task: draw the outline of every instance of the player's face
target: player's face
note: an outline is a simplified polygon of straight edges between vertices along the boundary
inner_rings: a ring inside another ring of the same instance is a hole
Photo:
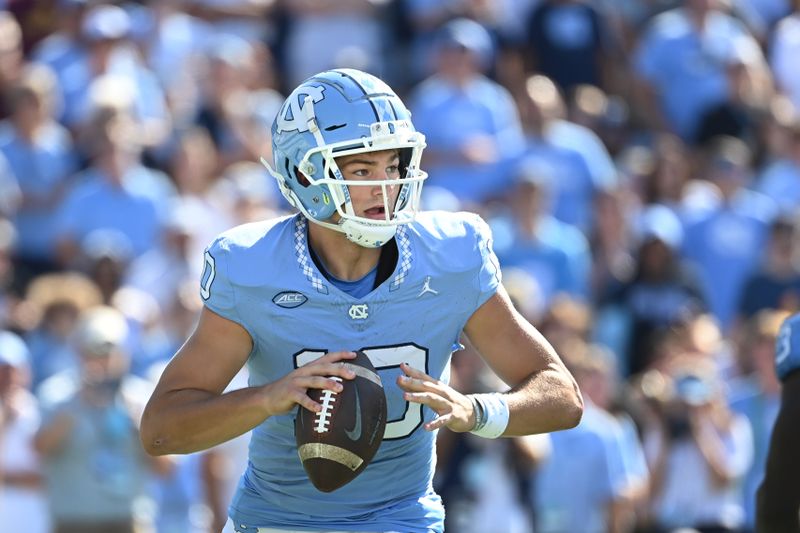
[[[385,150],[351,155],[340,157],[336,161],[346,181],[365,181],[374,182],[374,185],[350,185],[349,190],[354,210],[356,215],[378,220],[384,220],[386,216],[386,206],[393,210],[400,189],[399,185],[387,186],[380,186],[383,180],[400,178],[400,160],[397,150]]]

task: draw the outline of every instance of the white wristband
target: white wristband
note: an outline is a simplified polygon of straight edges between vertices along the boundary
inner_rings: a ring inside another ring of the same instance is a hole
[[[494,439],[500,437],[505,431],[507,427],[509,419],[509,409],[504,395],[500,393],[486,393],[482,394],[472,394],[468,395],[472,401],[475,409],[476,425],[470,432],[481,437]]]

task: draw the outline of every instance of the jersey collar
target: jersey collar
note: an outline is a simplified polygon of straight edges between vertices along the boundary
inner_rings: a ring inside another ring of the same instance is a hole
[[[307,237],[307,229],[308,221],[301,213],[295,216],[294,229],[294,250],[298,265],[304,276],[309,282],[314,290],[322,294],[329,294],[329,284],[314,267],[314,263],[310,255]],[[398,263],[388,290],[393,291],[398,289],[406,279],[413,263],[413,256],[411,244],[406,225],[398,225],[395,237],[398,249]]]

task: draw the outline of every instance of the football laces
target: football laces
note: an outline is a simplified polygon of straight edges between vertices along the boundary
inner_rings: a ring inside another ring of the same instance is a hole
[[[333,405],[336,400],[337,392],[327,389],[323,391],[321,402],[322,409],[316,414],[314,430],[317,433],[324,433],[328,431],[330,424],[330,420],[332,413]],[[340,383],[342,379],[338,377],[331,377],[329,378]]]

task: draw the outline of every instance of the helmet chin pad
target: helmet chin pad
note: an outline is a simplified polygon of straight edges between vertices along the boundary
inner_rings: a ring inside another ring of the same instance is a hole
[[[396,225],[375,225],[356,219],[341,219],[337,229],[343,233],[352,242],[366,248],[378,248],[385,244],[395,236],[397,227]]]

